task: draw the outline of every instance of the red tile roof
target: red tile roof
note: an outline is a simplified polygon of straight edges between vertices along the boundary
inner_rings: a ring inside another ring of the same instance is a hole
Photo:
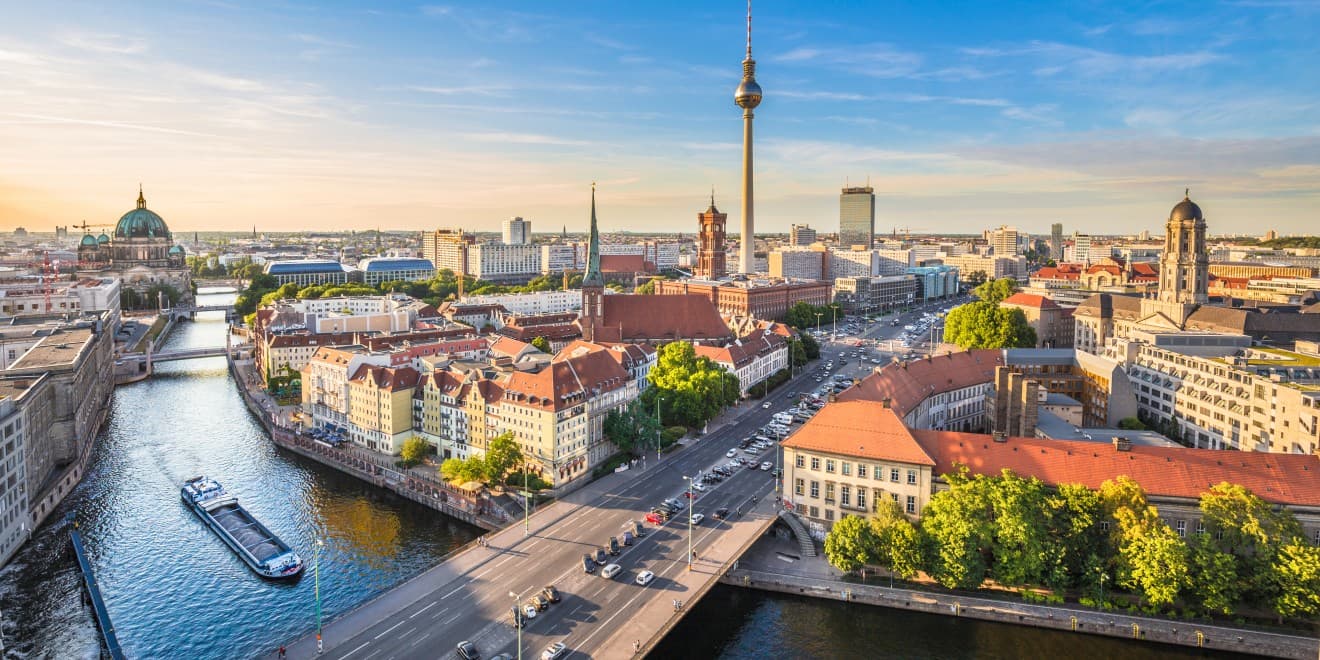
[[[360,366],[350,381],[356,383],[369,385],[377,389],[392,391],[414,388],[419,382],[419,373],[410,367],[390,368],[365,364]]]
[[[1310,455],[1226,451],[1133,445],[1129,451],[1118,451],[1113,445],[1091,441],[1070,441],[1015,437],[996,444],[989,435],[942,431],[912,430],[915,440],[935,461],[937,474],[950,473],[963,464],[976,474],[997,474],[1004,469],[1010,469],[1020,476],[1034,476],[1050,486],[1074,482],[1096,490],[1106,480],[1125,475],[1137,482],[1151,496],[1196,499],[1213,485],[1226,481],[1244,486],[1268,502],[1301,506],[1320,506],[1320,458]]]
[[[1030,276],[1034,279],[1053,279],[1070,280],[1075,281],[1080,279],[1080,269],[1065,269],[1065,266],[1073,266],[1073,264],[1060,264],[1056,267],[1043,267]]]
[[[993,381],[995,367],[1004,365],[1003,351],[984,349],[945,354],[901,364],[891,364],[866,377],[857,385],[842,392],[838,397],[840,401],[864,400],[873,401],[891,400],[893,407],[900,416],[905,415],[929,396]]]
[[[827,405],[816,415],[782,442],[783,447],[880,460],[932,466],[937,464],[917,442],[893,409],[875,401],[839,401]]]
[[[644,255],[638,254],[634,255],[600,255],[600,267],[602,272],[627,273],[647,272],[647,268]]]
[[[1012,295],[1002,301],[1002,304],[1012,305],[1042,309],[1056,309],[1060,307],[1054,301],[1047,297],[1038,295],[1023,293],[1019,292]]]
[[[504,386],[504,396],[507,401],[520,405],[552,410],[559,410],[581,404],[600,392],[626,387],[631,381],[630,375],[606,349],[597,346],[590,350],[580,346],[581,352],[559,352],[549,366],[536,372],[513,372]]]
[[[633,342],[640,341],[660,342],[677,340],[702,341],[729,341],[734,337],[707,296],[696,294],[677,294],[673,295],[608,295],[603,298],[603,325],[596,329],[595,338],[600,341]]]

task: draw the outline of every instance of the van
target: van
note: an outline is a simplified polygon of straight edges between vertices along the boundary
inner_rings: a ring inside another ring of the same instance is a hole
[[[787,413],[781,412],[775,414],[772,418],[775,422],[786,426],[792,423],[792,416]]]
[[[611,579],[621,571],[621,565],[611,563],[602,570],[601,577]]]

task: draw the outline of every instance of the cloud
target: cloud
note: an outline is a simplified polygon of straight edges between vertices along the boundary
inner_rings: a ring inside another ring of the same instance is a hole
[[[193,131],[143,124],[104,120],[17,113],[9,113],[8,116],[28,120],[33,123],[76,125],[137,131],[151,132],[200,137],[220,137],[216,135]]]
[[[429,94],[449,96],[453,95],[474,96],[505,97],[509,95],[510,90],[509,86],[495,85],[442,86],[412,85],[407,85],[397,88],[385,88],[389,89],[398,89]]]
[[[57,40],[64,45],[81,50],[103,54],[139,54],[148,51],[148,44],[146,40],[138,37],[128,37],[118,34],[106,33],[71,32],[58,35]]]
[[[812,60],[817,58],[822,55],[822,51],[813,48],[799,47],[782,54],[771,57],[772,61],[789,62],[799,62]]]
[[[565,146],[583,146],[593,144],[589,141],[561,138],[556,136],[528,133],[498,132],[477,132],[461,134],[464,138],[481,142],[517,144]]]

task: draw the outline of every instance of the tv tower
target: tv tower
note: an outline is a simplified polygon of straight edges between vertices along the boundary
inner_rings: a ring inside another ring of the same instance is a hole
[[[739,272],[750,274],[754,273],[754,215],[753,192],[753,109],[757,107],[762,99],[762,91],[755,79],[755,62],[752,57],[751,34],[751,0],[748,0],[746,56],[743,62],[743,78],[736,90],[734,98],[736,105],[743,109],[743,151],[742,174],[741,225],[740,259]]]

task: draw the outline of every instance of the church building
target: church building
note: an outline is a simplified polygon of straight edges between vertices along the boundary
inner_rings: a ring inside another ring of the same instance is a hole
[[[178,302],[191,302],[193,298],[191,270],[187,267],[184,249],[173,241],[172,234],[161,216],[147,208],[144,196],[140,189],[135,209],[130,210],[119,219],[111,236],[104,233],[96,237],[88,233],[83,236],[78,247],[79,275],[120,278],[122,291],[133,291],[140,297],[146,295],[155,285],[167,285],[179,293]],[[142,306],[155,307],[156,301],[142,300]]]

